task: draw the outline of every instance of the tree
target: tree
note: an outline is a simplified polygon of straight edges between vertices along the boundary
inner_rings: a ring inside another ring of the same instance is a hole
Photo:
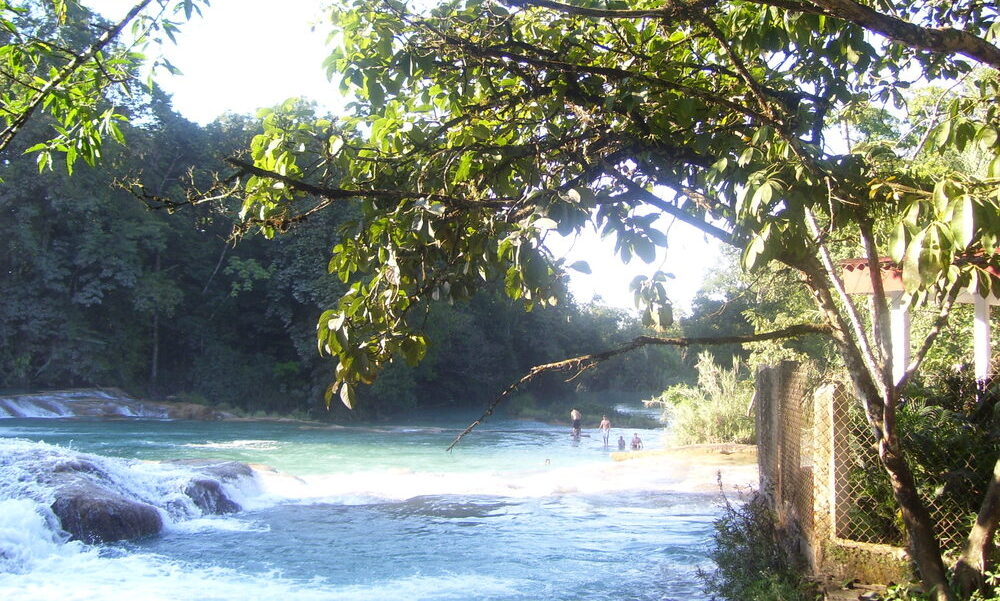
[[[557,275],[564,267],[544,250],[547,232],[574,233],[591,220],[604,235],[614,235],[620,258],[650,260],[667,239],[652,223],[662,215],[694,225],[707,235],[738,249],[748,270],[775,260],[795,271],[817,305],[823,323],[768,335],[829,331],[854,383],[878,443],[923,581],[940,600],[950,598],[938,544],[899,442],[895,418],[900,389],[917,372],[962,285],[984,294],[1000,289],[988,268],[999,264],[995,250],[1000,224],[1000,144],[997,133],[1000,60],[994,10],[978,2],[811,0],[583,2],[568,4],[551,0],[457,0],[422,13],[397,0],[356,0],[331,12],[340,43],[326,64],[357,97],[350,115],[335,121],[314,118],[290,105],[265,115],[265,132],[251,144],[252,161],[230,160],[245,176],[243,216],[269,236],[330,205],[352,201],[360,208],[352,237],[337,245],[329,267],[352,287],[319,321],[318,346],[338,359],[332,393],[351,405],[356,383],[370,382],[395,353],[416,362],[426,348],[413,316],[427,300],[465,298],[492,278],[501,278],[509,295],[531,306],[558,303]],[[974,147],[987,158],[985,173],[900,171],[881,170],[883,148],[838,152],[829,128],[835,113],[870,104],[906,110],[904,93],[914,78],[941,81],[956,88],[927,121],[922,147],[940,152]],[[874,278],[873,335],[864,328],[864,315],[841,287],[829,246],[847,238],[863,249],[873,275],[887,254],[900,261],[911,303],[939,303],[939,317],[900,382],[893,381],[888,311],[879,276]],[[665,276],[633,282],[647,323],[665,325],[672,319]],[[606,356],[605,352],[554,365],[580,369]],[[647,339],[632,345],[690,343]]]
[[[51,133],[28,150],[36,153],[39,170],[51,167],[54,154],[63,155],[69,172],[80,158],[92,166],[100,159],[104,140],[109,137],[119,142],[125,142],[119,124],[128,119],[122,110],[141,83],[140,69],[147,60],[140,52],[152,41],[161,41],[162,35],[174,40],[181,18],[188,21],[209,0],[139,0],[117,23],[108,23],[84,7],[76,0],[50,0],[40,3],[0,0],[0,102],[0,153],[4,152],[22,133],[29,122],[45,114]],[[153,64],[175,70],[164,58]]]

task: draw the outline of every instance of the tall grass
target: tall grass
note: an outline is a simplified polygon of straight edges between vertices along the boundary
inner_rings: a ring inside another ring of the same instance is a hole
[[[670,425],[675,444],[731,443],[752,444],[756,441],[754,421],[748,410],[754,393],[754,382],[750,379],[740,379],[744,366],[737,360],[730,370],[717,365],[711,352],[705,351],[699,354],[696,366],[698,373],[698,382],[696,386],[684,385],[671,386],[657,397],[644,402],[649,406],[664,407],[664,420]]]

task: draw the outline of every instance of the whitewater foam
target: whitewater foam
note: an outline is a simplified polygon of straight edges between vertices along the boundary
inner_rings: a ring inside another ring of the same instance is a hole
[[[668,469],[659,469],[654,465],[644,465],[641,470],[619,462],[600,466],[582,465],[557,468],[551,467],[510,472],[417,472],[407,469],[386,469],[333,474],[295,476],[271,470],[257,471],[260,494],[247,501],[251,508],[260,508],[282,502],[353,505],[401,501],[424,496],[489,496],[503,498],[538,498],[569,495],[625,494],[630,492],[657,490],[663,491],[676,490],[677,479]]]
[[[56,391],[5,397],[0,397],[0,418],[30,418],[43,419],[81,417],[137,417],[161,419],[168,417],[165,408],[128,398],[120,394],[112,394],[104,390],[81,390]]]
[[[133,501],[153,506],[160,513],[165,529],[171,529],[188,520],[203,517],[203,512],[185,491],[194,480],[210,478],[202,466],[120,459],[79,452],[46,443],[4,438],[0,440],[0,502],[29,503],[38,515],[50,517],[47,523],[50,530],[58,532],[58,522],[53,523],[54,517],[50,508],[56,498],[59,487],[67,484],[67,477],[75,481],[88,482]],[[252,477],[218,481],[227,497],[238,503],[257,495],[257,483]],[[217,524],[220,528],[227,528],[226,522],[220,520]]]
[[[218,449],[233,450],[231,449],[244,450],[271,451],[280,448],[280,442],[273,440],[234,440],[225,442],[191,443],[182,446],[189,448],[197,448]]]

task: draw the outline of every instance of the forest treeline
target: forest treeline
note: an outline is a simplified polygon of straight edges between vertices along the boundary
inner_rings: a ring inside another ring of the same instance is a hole
[[[328,210],[270,241],[258,236],[231,239],[237,206],[223,200],[166,211],[161,200],[181,201],[187,188],[227,171],[220,159],[245,147],[257,128],[252,118],[228,115],[203,128],[174,113],[166,96],[158,92],[135,107],[128,148],[108,146],[101,169],[78,165],[71,176],[59,169],[39,173],[34,158],[22,154],[31,137],[5,152],[4,186],[0,187],[0,296],[0,390],[23,391],[69,387],[114,386],[145,397],[194,400],[256,412],[284,413],[307,410],[326,415],[323,393],[332,380],[332,360],[318,356],[314,325],[323,308],[344,292],[345,284],[324,269],[346,214]],[[329,416],[371,417],[415,408],[480,406],[536,364],[619,345],[644,331],[629,312],[597,304],[565,303],[528,312],[504,294],[500,283],[461,304],[436,303],[424,316],[430,350],[416,368],[399,361],[363,392],[359,410],[348,414],[335,401]],[[557,374],[540,379],[530,390],[536,399],[563,398],[582,392],[644,397],[693,375],[691,365],[675,349],[653,348],[621,358],[566,383]],[[135,181],[157,200],[155,209],[127,189]]]

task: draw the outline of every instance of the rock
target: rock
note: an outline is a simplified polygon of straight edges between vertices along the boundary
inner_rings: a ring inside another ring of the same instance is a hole
[[[91,544],[133,539],[157,534],[162,530],[163,524],[159,511],[155,507],[128,499],[95,485],[81,483],[61,488],[51,508],[60,521],[63,529],[70,534],[71,538]]]
[[[241,506],[227,496],[220,483],[224,483],[253,478],[253,469],[247,464],[234,461],[215,461],[200,459],[173,460],[169,463],[190,467],[204,474],[207,478],[194,478],[186,487],[184,492],[203,513],[212,514],[234,513],[242,510]]]
[[[218,481],[210,479],[194,479],[185,488],[184,493],[191,498],[197,507],[207,514],[222,514],[238,512],[242,510],[241,506],[227,497],[223,491],[221,485]]]
[[[55,499],[50,508],[60,521],[62,529],[69,533],[71,538],[91,544],[133,539],[157,534],[164,528],[160,510],[150,504],[123,496],[112,482],[109,474],[94,462],[83,457],[60,459],[51,465],[48,471],[38,476],[39,481],[52,487]],[[224,514],[242,511],[241,506],[226,495],[223,484],[253,477],[253,469],[245,464],[233,461],[179,460],[172,463],[185,466],[196,472],[184,486],[183,493],[205,514]],[[184,515],[184,505],[167,499],[164,509],[172,514],[176,508],[179,515]]]

